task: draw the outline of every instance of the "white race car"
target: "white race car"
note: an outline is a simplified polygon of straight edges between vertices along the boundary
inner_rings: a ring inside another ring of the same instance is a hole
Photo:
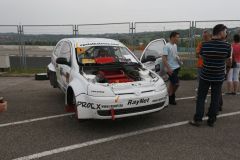
[[[152,71],[146,68],[126,46],[119,42],[111,39],[95,38],[68,38],[58,42],[52,54],[51,62],[48,66],[48,76],[53,87],[59,87],[65,94],[65,104],[74,108],[78,119],[111,119],[134,116],[156,112],[168,105],[168,95],[166,85],[161,77]]]

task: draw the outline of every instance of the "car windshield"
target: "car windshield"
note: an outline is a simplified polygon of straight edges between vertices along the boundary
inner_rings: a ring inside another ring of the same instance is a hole
[[[130,52],[126,47],[112,46],[90,46],[92,47],[76,48],[77,59],[79,64],[79,65],[94,64],[98,65],[109,64],[125,63],[127,64],[138,63],[138,61],[136,59]]]

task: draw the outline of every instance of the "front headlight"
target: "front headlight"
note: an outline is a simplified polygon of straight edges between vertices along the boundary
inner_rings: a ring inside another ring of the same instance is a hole
[[[159,77],[157,74],[151,71],[149,72],[149,76],[153,79],[150,81],[155,82],[159,81],[160,78]]]
[[[155,89],[156,92],[159,92],[166,89],[167,88],[165,83],[164,82],[160,77],[159,80],[156,82]]]

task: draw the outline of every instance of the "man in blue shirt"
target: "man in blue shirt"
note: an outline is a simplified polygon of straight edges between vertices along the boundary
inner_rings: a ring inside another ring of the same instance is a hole
[[[177,45],[179,38],[179,33],[175,32],[172,32],[170,35],[170,40],[165,46],[163,49],[163,55],[162,57],[163,63],[166,69],[169,76],[169,81],[170,79],[168,92],[169,94],[169,104],[176,105],[175,97],[175,93],[177,90],[179,86],[179,80],[178,73],[180,69],[180,63],[181,63],[180,59],[178,55],[177,49]]]
[[[204,102],[206,98],[208,90],[211,85],[211,101],[209,109],[207,114],[208,118],[207,122],[209,126],[213,127],[216,120],[216,115],[219,110],[220,106],[219,101],[220,103],[222,84],[225,78],[225,74],[226,62],[230,58],[231,54],[231,45],[225,41],[227,36],[227,27],[222,24],[217,24],[213,29],[213,35],[212,40],[203,43],[201,48],[200,55],[203,59],[203,67],[201,71],[200,76],[196,106],[196,112],[193,121],[190,121],[190,124],[196,126],[200,126],[202,122],[202,119],[204,115]]]

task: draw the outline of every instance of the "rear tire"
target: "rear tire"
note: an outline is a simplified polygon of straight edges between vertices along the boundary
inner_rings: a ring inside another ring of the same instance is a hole
[[[47,74],[49,78],[50,82],[50,84],[54,87],[52,88],[57,88],[58,86],[56,72],[54,72],[48,69]]]

